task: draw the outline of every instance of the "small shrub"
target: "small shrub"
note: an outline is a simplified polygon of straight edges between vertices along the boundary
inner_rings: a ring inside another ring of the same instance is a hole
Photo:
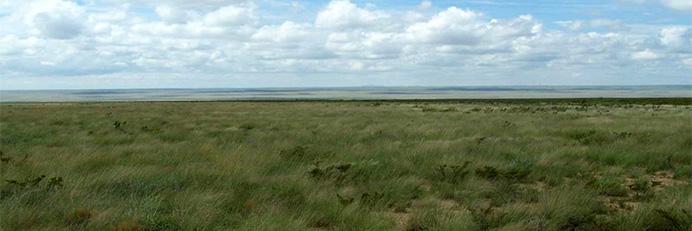
[[[633,133],[624,131],[622,132],[611,132],[611,134],[614,138],[618,139],[622,139],[627,138],[633,135],[631,134]]]
[[[612,230],[611,226],[608,222],[598,218],[595,214],[592,213],[588,214],[572,214],[560,225],[558,230],[593,230],[597,231],[601,230],[604,231],[608,230]]]
[[[577,140],[580,143],[586,145],[597,144],[601,144],[606,143],[609,139],[607,134],[596,130],[589,130],[585,131],[579,131],[573,132],[568,135],[571,139]]]
[[[374,206],[378,204],[383,201],[384,195],[384,194],[380,192],[365,192],[361,194],[360,199],[360,203],[364,205],[370,206]]]
[[[155,128],[147,126],[143,126],[142,128],[141,126],[141,130],[144,132],[146,132],[157,133],[161,131],[161,129],[159,128]]]
[[[514,163],[513,166],[508,169],[500,169],[490,166],[484,166],[475,170],[476,175],[482,178],[490,180],[499,180],[520,181],[525,179],[531,172],[532,164],[521,162],[523,163]]]
[[[8,156],[5,156],[3,152],[1,150],[0,153],[0,163],[8,163],[12,161],[12,158]]]
[[[246,124],[243,124],[239,126],[240,129],[249,130],[255,129],[256,127],[257,126],[253,124],[249,124],[250,123]]]
[[[296,146],[296,147],[289,149],[281,150],[279,154],[279,156],[283,158],[284,159],[302,159],[306,157],[308,153],[307,151],[307,147],[301,146]]]
[[[352,164],[348,163],[344,164],[335,164],[324,167],[320,167],[320,162],[315,162],[313,168],[307,173],[312,179],[324,181],[325,180],[329,180],[339,184],[344,182],[346,180],[354,176],[349,174],[348,170],[351,168]]]
[[[436,175],[439,177],[440,181],[452,183],[458,183],[464,180],[470,172],[467,168],[470,162],[466,161],[461,165],[450,165],[444,164],[437,167],[435,171]]]
[[[339,202],[341,204],[345,206],[351,204],[354,200],[354,198],[353,197],[343,196],[337,193],[336,195]]]
[[[79,225],[87,223],[93,215],[91,210],[85,208],[81,208],[77,209],[68,215],[67,220],[67,224],[70,225]]]
[[[120,128],[128,122],[126,121],[122,121],[116,120],[115,122],[114,120],[113,127],[116,129],[122,129]]]
[[[501,172],[496,168],[491,166],[485,166],[481,168],[477,168],[475,171],[476,175],[480,177],[492,180],[499,178],[501,176]]]
[[[50,189],[59,189],[63,187],[63,178],[61,177],[53,177],[51,178],[50,178],[48,183],[47,186]]]
[[[456,112],[457,110],[457,109],[453,107],[443,108],[425,107],[423,109],[422,107],[422,112]]]
[[[14,185],[20,187],[20,188],[29,187],[34,187],[38,185],[46,176],[45,175],[41,175],[41,176],[34,178],[27,178],[23,181],[17,180],[7,180],[5,181],[11,185]]]
[[[315,162],[313,167],[308,173],[310,177],[316,180],[331,180],[336,183],[340,183],[347,179],[348,174],[347,171],[351,168],[351,164],[334,164],[321,168],[319,162]]]

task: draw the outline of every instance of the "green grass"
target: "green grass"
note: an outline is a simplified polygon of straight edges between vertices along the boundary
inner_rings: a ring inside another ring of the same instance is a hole
[[[299,102],[211,102],[0,104],[0,150],[2,154],[0,192],[0,230],[471,230],[691,230],[692,223],[692,99],[578,99],[574,100],[515,100]]]

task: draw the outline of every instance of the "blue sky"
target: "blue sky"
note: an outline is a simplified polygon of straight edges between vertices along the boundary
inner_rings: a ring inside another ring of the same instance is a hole
[[[569,0],[537,1],[443,0],[435,1],[351,0],[312,1],[248,0],[99,0],[11,0],[0,2],[0,70],[0,89],[42,89],[266,87],[347,86],[429,86],[528,85],[617,85],[692,84],[692,1],[686,0]]]

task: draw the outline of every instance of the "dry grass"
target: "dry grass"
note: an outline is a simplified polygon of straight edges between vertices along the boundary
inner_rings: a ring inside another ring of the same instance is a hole
[[[558,101],[542,102],[529,101],[425,102],[262,102],[0,104],[0,230],[54,230],[58,229],[111,230],[488,230],[687,230],[692,229],[692,110],[689,100],[675,100],[673,105],[642,105],[635,101]]]

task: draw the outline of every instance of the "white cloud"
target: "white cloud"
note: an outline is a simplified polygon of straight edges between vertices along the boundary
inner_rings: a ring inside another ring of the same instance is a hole
[[[73,2],[57,0],[45,0],[32,2],[25,8],[15,12],[19,17],[23,17],[24,24],[35,29],[42,35],[49,38],[58,39],[69,39],[74,38],[80,35],[83,29],[82,17],[85,11],[79,6]]]
[[[83,27],[82,23],[77,18],[70,15],[66,15],[58,13],[50,12],[45,12],[37,14],[34,18],[34,23],[36,27],[40,30],[42,34],[48,37],[58,39],[70,39],[79,36],[82,31]]]
[[[295,42],[300,41],[306,39],[309,34],[309,25],[303,24],[299,24],[291,21],[287,21],[278,26],[264,26],[257,31],[252,37],[254,39],[260,41],[271,41],[279,43],[286,42]]]
[[[487,19],[480,13],[468,10],[464,10],[454,7],[452,7],[434,16],[428,21],[414,24],[406,29],[406,36],[415,42],[446,45],[475,46],[486,49],[490,46],[494,47],[506,45],[514,39],[523,36],[531,36],[541,31],[542,25],[534,21],[533,17],[529,15],[522,16],[509,20]]]
[[[661,0],[664,5],[672,9],[680,10],[685,11],[692,11],[692,1],[688,0]]]
[[[477,22],[482,15],[472,11],[462,10],[456,7],[452,7],[444,11],[439,13],[426,22],[417,23],[407,28],[408,35],[414,40],[427,43],[439,43],[444,44],[448,43],[463,44],[474,44],[478,42],[484,28]]]
[[[432,2],[428,0],[425,0],[421,2],[420,3],[418,6],[419,8],[424,9],[428,9],[432,7],[433,6]]]
[[[414,81],[421,76],[440,76],[451,79],[462,75],[472,80],[489,76],[520,79],[538,73],[548,77],[565,75],[596,76],[627,74],[646,75],[640,70],[643,65],[652,73],[667,73],[672,76],[688,73],[692,66],[692,32],[688,25],[632,24],[615,19],[571,20],[556,23],[565,27],[543,27],[541,19],[528,15],[506,18],[492,18],[479,11],[454,7],[439,10],[423,1],[404,9],[388,9],[370,5],[359,6],[349,1],[337,0],[318,6],[300,1],[300,11],[320,10],[289,17],[272,8],[268,9],[249,1],[206,0],[196,4],[184,0],[161,1],[125,1],[109,0],[108,4],[98,1],[81,2],[54,0],[0,2],[7,10],[0,10],[0,25],[10,25],[0,27],[0,76],[20,79],[25,76],[152,76],[161,75],[194,76],[261,75],[273,76],[283,73],[327,75],[392,76],[410,76]],[[292,7],[290,2],[279,6]]]
[[[555,22],[555,23],[568,29],[575,31],[587,29],[606,29],[614,31],[621,30],[625,30],[629,28],[621,22],[617,20],[605,19],[595,19],[591,20],[582,21],[584,20],[566,21],[559,21]]]
[[[634,60],[643,61],[647,61],[659,59],[662,57],[661,55],[655,52],[648,49],[645,49],[647,50],[632,53],[631,58]]]
[[[254,10],[253,8],[230,5],[229,6],[225,6],[218,9],[205,15],[204,18],[204,22],[209,25],[216,26],[232,26],[248,24],[255,20]]]
[[[164,22],[174,24],[179,24],[187,22],[191,16],[191,13],[185,11],[172,6],[164,5],[160,5],[155,8],[155,11],[157,14]]]
[[[682,51],[682,50],[686,50],[692,48],[692,33],[690,33],[689,29],[685,27],[679,26],[670,27],[664,28],[660,31],[660,41],[662,45],[671,49]]]
[[[315,25],[320,28],[339,29],[351,29],[375,26],[378,20],[389,17],[388,15],[383,13],[364,9],[359,7],[348,0],[332,0],[325,9],[319,12],[315,20]]]
[[[674,10],[685,11],[692,11],[692,1],[686,0],[619,0],[619,1],[627,3],[641,4],[653,2],[653,3],[660,4],[666,7]]]

